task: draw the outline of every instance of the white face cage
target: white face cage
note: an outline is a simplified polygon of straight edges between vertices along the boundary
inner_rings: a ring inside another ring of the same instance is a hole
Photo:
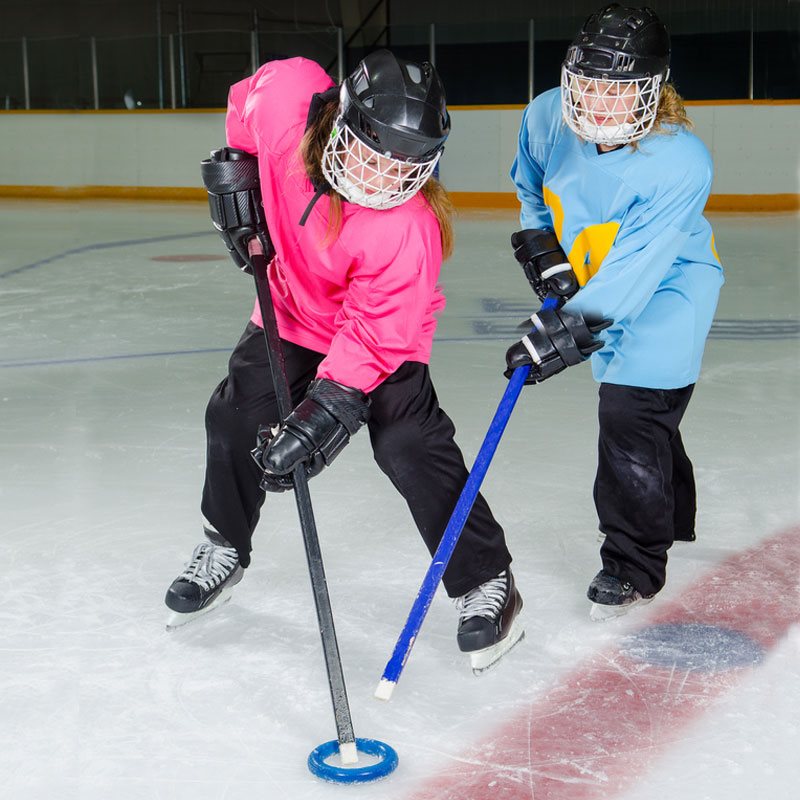
[[[430,178],[441,154],[441,150],[430,160],[422,163],[408,162],[384,155],[360,141],[339,117],[335,122],[322,156],[322,173],[334,190],[348,201],[364,207],[383,210],[399,206],[413,197]]]
[[[592,143],[606,145],[622,145],[641,139],[649,133],[655,122],[664,76],[659,74],[651,77],[624,80],[591,78],[582,76],[562,65],[561,88],[562,114],[567,125],[581,138]]]

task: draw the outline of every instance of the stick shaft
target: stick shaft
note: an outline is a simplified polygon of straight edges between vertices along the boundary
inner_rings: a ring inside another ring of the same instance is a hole
[[[530,366],[517,368],[511,377],[492,420],[469,476],[459,497],[439,545],[433,557],[391,656],[382,675],[382,680],[393,684],[397,682],[410,655],[414,643],[432,602],[433,598],[460,536],[523,386],[530,372]],[[542,305],[542,311],[556,307],[556,299],[548,297]]]
[[[383,673],[382,679],[396,683],[409,656],[415,640],[425,618],[439,584],[471,510],[525,380],[530,371],[530,367],[520,367],[515,370],[498,407],[472,469],[454,509],[439,545],[434,555],[395,647]]]
[[[293,471],[294,491],[304,543],[310,578],[327,671],[338,741],[342,744],[355,742],[355,738],[339,651],[319,540],[312,507],[307,477],[302,464]],[[289,384],[286,374],[283,350],[280,339],[269,286],[267,267],[267,259],[263,253],[253,253],[251,248],[250,258],[252,262],[257,294],[263,322],[272,378],[281,419],[285,419],[293,408]]]

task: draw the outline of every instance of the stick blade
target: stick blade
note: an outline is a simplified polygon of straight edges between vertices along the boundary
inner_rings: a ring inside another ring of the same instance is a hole
[[[356,742],[339,742],[339,753],[342,764],[353,764],[358,763],[358,754]]]
[[[396,681],[392,681],[382,677],[374,693],[374,697],[380,700],[386,701],[390,700],[396,685]]]

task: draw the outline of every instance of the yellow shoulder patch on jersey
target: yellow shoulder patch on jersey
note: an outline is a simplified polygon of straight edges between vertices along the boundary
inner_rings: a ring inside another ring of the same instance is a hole
[[[581,286],[585,285],[592,276],[597,273],[613,245],[620,226],[618,222],[609,222],[589,226],[579,233],[574,242],[568,258]]]
[[[621,224],[614,221],[587,226],[575,238],[568,259],[582,287],[599,269],[612,247]],[[564,211],[560,197],[547,187],[543,186],[543,200],[550,209],[556,236],[562,242],[564,222]]]
[[[543,199],[545,203],[550,209],[554,227],[554,231],[560,243],[562,239],[564,214],[560,197],[552,191],[547,186],[543,186]]]

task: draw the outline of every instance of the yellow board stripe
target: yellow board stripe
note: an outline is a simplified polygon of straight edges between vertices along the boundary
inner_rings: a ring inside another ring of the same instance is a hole
[[[78,186],[0,185],[0,197],[73,200],[78,199],[186,200],[205,200],[208,194],[200,187],[118,186]],[[706,206],[706,211],[757,212],[777,212],[800,211],[800,194],[786,193],[782,194],[712,194]],[[464,192],[454,191],[449,193],[457,208],[511,209],[517,211],[521,205],[513,192]]]
[[[800,194],[792,193],[785,193],[781,194],[712,194],[706,205],[706,211],[760,211],[767,212],[796,211],[800,210]]]
[[[175,114],[226,114],[226,108],[195,108],[157,109],[153,108],[121,109],[27,109],[0,110],[0,115],[121,115],[128,115]]]
[[[711,194],[705,208],[706,211],[752,212],[777,212],[800,211],[800,193],[777,193],[775,194]],[[450,196],[457,208],[519,209],[520,204],[515,194],[507,192],[454,192],[449,192]]]
[[[225,107],[205,108],[170,108],[158,109],[152,108],[118,109],[0,109],[0,115],[31,114],[120,114],[128,115],[143,114],[223,114],[227,111]],[[731,105],[752,106],[769,106],[800,105],[800,98],[780,99],[743,99],[684,100],[685,106],[727,106]],[[508,104],[478,104],[448,105],[449,111],[475,111],[522,110],[527,107],[528,103],[512,103]]]
[[[69,187],[51,186],[26,186],[0,185],[0,197],[66,200],[99,199],[140,200],[207,200],[208,195],[204,189],[195,187],[147,187],[125,186],[73,186]]]

